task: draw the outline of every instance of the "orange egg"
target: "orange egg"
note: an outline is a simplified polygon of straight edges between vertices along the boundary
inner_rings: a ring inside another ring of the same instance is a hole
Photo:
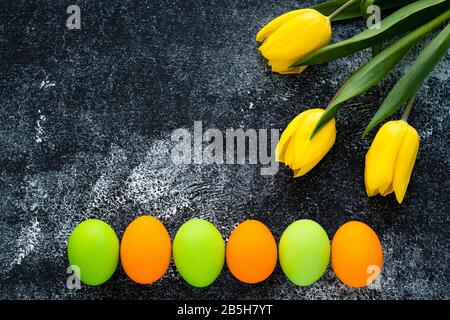
[[[373,230],[367,225],[361,222],[355,221],[350,221],[341,226],[337,231],[333,238],[331,248],[331,255],[332,267],[337,277],[344,283],[349,286],[357,288],[364,287],[370,284],[380,275],[383,264],[383,255],[381,243]]]
[[[277,260],[277,248],[275,240],[269,229],[261,222],[254,220],[247,220],[237,226],[230,236],[226,248],[226,262],[231,273],[240,281],[251,284],[260,282],[268,278],[275,268]]]
[[[171,242],[170,237],[165,227],[157,218],[150,216],[141,216],[128,225],[123,236],[120,249],[121,262],[124,270],[128,277],[134,281],[141,284],[148,284],[154,282],[162,277],[167,270],[171,259]]]

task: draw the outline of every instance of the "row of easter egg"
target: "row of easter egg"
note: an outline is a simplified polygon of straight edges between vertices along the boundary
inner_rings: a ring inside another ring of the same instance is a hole
[[[157,218],[150,216],[141,216],[129,224],[124,233],[120,244],[115,232],[107,223],[96,219],[85,220],[74,229],[68,241],[68,256],[69,262],[82,282],[89,285],[99,285],[107,281],[115,272],[120,258],[123,270],[131,280],[140,284],[150,284],[161,278],[168,269],[172,254],[177,271],[185,281],[195,287],[206,287],[213,283],[222,271],[225,261],[231,274],[240,281],[251,284],[258,283],[268,278],[275,268],[278,259],[284,273],[290,281],[299,286],[307,286],[317,281],[325,272],[331,258],[331,265],[337,277],[344,283],[352,287],[364,287],[374,281],[380,273],[383,263],[382,246],[375,232],[366,224],[356,221],[347,222],[338,229],[330,243],[327,233],[317,222],[305,219],[293,222],[283,233],[277,246],[275,239],[268,227],[259,221],[249,220],[240,223],[232,232],[226,245],[220,233],[214,225],[206,220],[192,219],[183,224],[177,232],[172,244],[169,234],[164,226]]]

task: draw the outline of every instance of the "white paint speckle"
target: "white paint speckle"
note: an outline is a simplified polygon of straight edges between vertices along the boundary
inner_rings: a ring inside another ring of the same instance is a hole
[[[39,116],[36,122],[35,131],[36,131],[35,138],[35,142],[39,144],[40,143],[42,143],[45,138],[45,131],[43,126],[46,120],[46,119],[45,115],[41,114],[41,110],[38,110]]]
[[[17,251],[18,253],[16,257],[13,261],[11,265],[20,265],[25,257],[34,251],[39,242],[39,238],[41,231],[39,224],[39,222],[36,217],[35,220],[31,221],[31,225],[26,226],[21,229],[17,243]]]
[[[98,208],[107,205],[109,201],[109,205],[120,206],[124,201],[124,197],[118,196],[113,196],[114,189],[118,187],[118,177],[122,172],[124,165],[128,160],[124,150],[117,145],[113,144],[110,152],[104,164],[102,164],[103,168],[101,175],[97,180],[92,189],[91,194],[90,208]]]
[[[433,128],[431,127],[424,127],[424,129],[423,127],[419,133],[421,139],[423,140],[429,138],[433,133]]]
[[[233,165],[179,165],[172,162],[170,156],[170,151],[173,146],[172,141],[162,140],[155,140],[150,148],[144,160],[132,170],[128,177],[125,192],[125,197],[130,200],[137,206],[163,219],[168,220],[174,219],[182,212],[191,212],[196,217],[209,219],[214,222],[216,215],[225,214],[224,209],[232,210],[234,206],[238,211],[257,194],[266,192],[270,193],[272,186],[273,178],[264,177],[260,176],[259,167],[250,165],[241,166]],[[258,179],[264,179],[267,188],[263,191],[259,190],[254,182]],[[228,184],[233,177],[242,182],[236,186]],[[231,228],[231,224],[226,226],[227,230]],[[238,220],[239,215],[235,215]]]
[[[172,163],[168,151],[169,145],[165,142],[161,140],[155,142],[151,147],[147,154],[146,159],[133,170],[128,179],[128,183],[126,192],[127,196],[135,202],[151,211],[158,212],[160,217],[167,218],[176,214],[178,208],[189,207],[190,204],[188,200],[180,194],[180,188],[184,188],[188,186],[178,185],[177,181],[183,173],[182,166],[178,166]]]
[[[40,85],[40,89],[45,88],[55,87],[56,83],[54,82],[49,81],[47,80],[43,80]]]

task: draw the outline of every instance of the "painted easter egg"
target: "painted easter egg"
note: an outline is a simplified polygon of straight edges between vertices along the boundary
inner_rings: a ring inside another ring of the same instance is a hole
[[[176,268],[186,282],[195,287],[206,287],[213,283],[220,273],[223,267],[225,255],[225,248],[224,241],[220,233],[213,224],[205,220],[197,219],[191,219],[182,225],[175,236],[173,244],[173,256]]]
[[[117,267],[119,258],[119,241],[113,229],[106,223],[97,219],[90,219],[82,222],[74,229],[68,241],[68,259],[70,264],[74,270],[78,270],[80,272],[75,272],[83,283],[94,286],[102,284],[108,280],[114,273]]]
[[[161,278],[167,270],[170,263],[171,255],[171,240],[167,230],[161,222],[156,218],[151,216],[146,215],[137,218],[129,224],[124,233],[120,247],[120,252],[122,267],[129,278],[134,281],[141,284],[149,284],[154,282]]]
[[[252,284],[260,282],[268,278],[275,268],[277,260],[277,247],[276,242],[270,230],[261,222],[254,220],[247,220],[238,225],[230,235],[226,248],[226,259],[228,268],[235,278],[243,282]]]
[[[281,268],[289,280],[295,284],[301,286],[308,286],[319,280],[326,270],[330,259],[330,243],[326,231],[316,222],[311,220],[306,219],[296,221],[290,225],[288,227],[281,236],[279,244],[279,256]]]
[[[351,287],[364,287],[370,284],[380,275],[383,264],[383,256],[382,247],[377,235],[368,225],[358,221],[351,221],[344,224],[338,229],[333,238],[331,248],[331,255],[332,267],[339,280]]]

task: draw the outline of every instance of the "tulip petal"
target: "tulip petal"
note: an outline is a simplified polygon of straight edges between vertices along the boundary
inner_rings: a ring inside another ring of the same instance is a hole
[[[264,57],[269,60],[269,63],[272,67],[272,71],[285,74],[288,73],[298,73],[304,70],[304,68],[291,68],[291,65],[300,58],[308,55],[329,43],[331,36],[331,26],[328,18],[316,11],[311,9],[301,9],[298,13],[280,25],[266,39],[259,49]]]
[[[283,132],[278,142],[275,152],[276,161],[279,162],[285,162],[285,158],[286,148],[293,135],[294,135],[305,114],[304,112],[298,115],[289,123],[287,127]]]
[[[295,67],[297,68],[287,69],[273,69],[272,67],[272,71],[281,74],[299,74],[303,72],[306,68],[304,67]]]
[[[304,171],[308,167],[313,167],[319,163],[322,159],[329,151],[334,144],[336,138],[336,134],[335,119],[333,119],[327,123],[327,125],[320,129],[320,130],[311,140],[310,138],[312,131],[315,127],[320,118],[324,111],[320,108],[321,112],[317,114],[315,119],[311,121],[313,122],[313,127],[309,133],[308,131],[308,138],[310,139],[309,148],[304,156],[300,165]]]
[[[336,134],[335,123],[334,119],[327,124],[313,139],[310,139],[311,133],[324,111],[325,110],[317,108],[309,110],[299,127],[298,131],[289,146],[289,149],[292,149],[294,154],[293,162],[291,162],[291,166],[294,171],[296,177],[302,176],[307,173],[319,163],[322,158],[326,155],[333,145],[335,140]]]
[[[296,170],[294,170],[294,178],[296,178],[301,176],[304,174],[302,174],[300,169]]]
[[[285,22],[294,17],[300,14],[301,14],[302,9],[298,9],[300,10],[295,10],[291,11],[279,16],[276,18],[272,20],[259,31],[256,36],[256,41],[261,42],[263,41],[271,34],[277,29]]]
[[[317,163],[311,163],[306,166],[300,168],[296,170],[294,170],[294,178],[300,177],[305,175],[306,174],[311,170],[314,168]]]
[[[305,9],[298,15],[287,21],[269,36],[260,48],[261,53],[269,60],[289,60],[292,65],[297,58],[306,56],[327,44],[331,38],[331,29],[330,24],[327,18],[314,10]]]
[[[273,72],[276,72],[282,74],[295,74],[300,73],[305,70],[307,66],[297,67],[293,68],[289,68],[290,64],[290,61],[279,61],[269,60],[269,66],[271,66]]]
[[[407,124],[406,133],[399,153],[396,162],[394,174],[393,185],[397,201],[401,204],[404,198],[410,179],[417,155],[419,148],[420,140],[419,136],[417,132],[414,128]]]
[[[391,182],[383,186],[379,187],[379,192],[382,196],[386,196],[392,193],[393,191],[393,183]]]
[[[317,122],[325,110],[318,108],[307,110],[301,113],[295,118],[291,122],[282,134],[275,151],[276,161],[283,162],[294,171],[294,177],[302,176],[311,170],[327,153],[334,143],[336,135],[335,124],[334,119],[325,127],[312,139],[310,139],[311,133]]]
[[[392,183],[393,179],[395,163],[406,131],[406,123],[402,121],[390,121],[383,125],[378,132],[366,156],[365,167],[365,177],[366,191],[369,196],[373,195],[376,190],[383,193],[389,192],[389,187]]]
[[[290,143],[288,149],[292,157],[289,158],[289,164],[292,170],[300,170],[301,168],[300,164],[309,146],[309,142],[306,138],[306,134],[304,134],[304,126],[302,126],[296,133],[294,137]]]
[[[365,169],[364,176],[366,191],[367,195],[370,197],[377,195],[379,193],[377,188],[372,188],[372,184],[369,184],[368,181],[368,174],[367,165],[366,163]]]
[[[317,116],[317,109],[311,109],[304,112],[304,116],[299,124],[297,129],[293,138],[289,143],[288,150],[292,150],[292,158],[289,164],[293,170],[297,170],[301,169],[302,160],[307,153],[310,143],[309,136],[314,126],[316,121],[314,121]],[[317,117],[320,118],[320,115]]]

